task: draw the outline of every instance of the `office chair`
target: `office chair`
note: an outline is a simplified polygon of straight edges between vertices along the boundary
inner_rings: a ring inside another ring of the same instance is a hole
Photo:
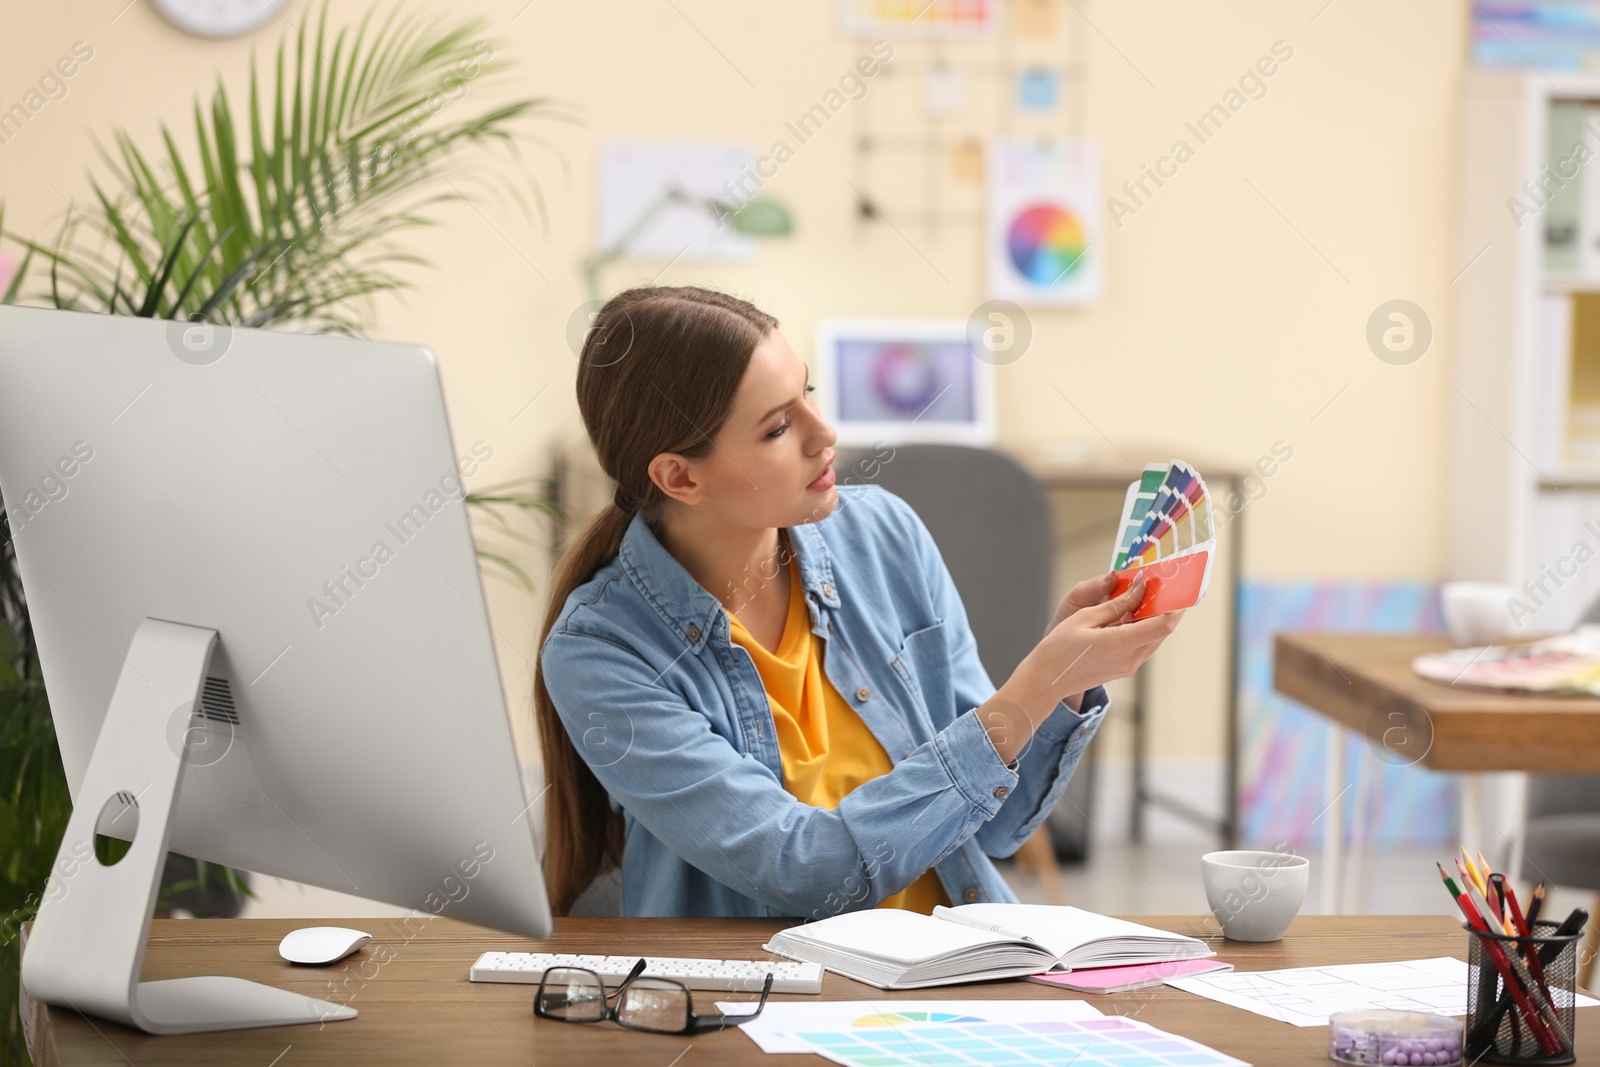
[[[598,875],[576,898],[567,914],[572,917],[620,917],[622,913],[622,890],[620,869]]]
[[[1580,956],[1578,983],[1587,986],[1593,973],[1596,951],[1600,946],[1600,775],[1529,775],[1527,813],[1519,859],[1524,877],[1547,880],[1557,885],[1595,891],[1596,895]]]
[[[863,467],[864,452],[840,450],[835,466],[841,484],[875,483],[906,500],[922,519],[935,540],[960,594],[986,671],[997,683],[1006,679],[1038,642],[1056,604],[1053,579],[1055,552],[1052,517],[1046,493],[1023,467],[1003,454],[984,448],[932,444],[896,446],[891,459]],[[1087,754],[1055,815],[1017,854],[1019,865],[1032,867],[1052,902],[1066,903],[1056,853],[1058,843],[1081,859],[1087,852],[1087,814],[1092,787],[1092,758]]]

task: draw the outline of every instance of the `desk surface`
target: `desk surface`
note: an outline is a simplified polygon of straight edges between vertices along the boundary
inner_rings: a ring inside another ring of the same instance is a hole
[[[1546,696],[1457,687],[1421,679],[1409,667],[1415,656],[1452,647],[1444,636],[1405,634],[1317,634],[1283,633],[1276,636],[1273,687],[1354,731],[1365,734],[1377,745],[1385,745],[1385,734],[1422,747],[1417,738],[1432,742],[1419,762],[1432,769],[1450,771],[1527,771],[1549,773],[1600,773],[1600,697]]]
[[[576,1025],[534,1019],[531,987],[467,982],[467,968],[480,952],[539,950],[762,959],[760,944],[782,924],[766,920],[558,919],[555,937],[541,944],[438,918],[412,937],[400,919],[335,922],[371,930],[375,940],[359,955],[329,969],[296,968],[279,960],[275,946],[285,932],[314,920],[156,920],[144,968],[145,981],[215,972],[259,981],[328,998],[330,982],[347,990],[335,997],[358,1008],[360,1017],[344,1022],[194,1036],[153,1037],[66,1010],[29,1003],[36,1065],[256,1064],[260,1067],[364,1063],[584,1064],[700,1067],[761,1061],[751,1040],[732,1029],[688,1038],[634,1033],[611,1024]],[[1142,922],[1206,937],[1239,970],[1463,955],[1467,944],[1459,926],[1445,916],[1301,916],[1279,943],[1260,945],[1225,942],[1209,917],[1139,917]],[[1294,1027],[1169,988],[1156,987],[1126,994],[1085,997],[1106,1014],[1127,1014],[1265,1067],[1326,1063],[1326,1029]],[[887,993],[828,973],[821,999],[1061,999],[1079,996],[1020,980]],[[1600,1064],[1597,1018],[1579,1014],[1579,1063]],[[821,1057],[795,1055],[775,1062],[785,1067],[827,1063]],[[379,947],[388,948],[389,963],[372,965]],[[695,992],[696,1004],[707,1004],[719,994]]]

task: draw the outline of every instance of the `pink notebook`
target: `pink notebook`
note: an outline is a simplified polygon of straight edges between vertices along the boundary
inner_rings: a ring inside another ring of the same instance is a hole
[[[1123,992],[1161,983],[1171,979],[1221,971],[1232,971],[1232,965],[1212,958],[1169,961],[1157,963],[1106,967],[1029,975],[1028,980],[1077,992],[1094,993],[1108,993]]]

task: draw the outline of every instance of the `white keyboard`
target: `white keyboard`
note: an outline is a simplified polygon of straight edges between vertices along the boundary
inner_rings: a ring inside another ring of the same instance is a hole
[[[648,957],[644,976],[674,979],[692,990],[732,991],[759,995],[768,972],[774,975],[772,993],[820,994],[824,969],[819,964],[772,960],[763,961]],[[640,957],[514,952],[485,952],[472,964],[469,974],[470,981],[538,984],[545,970],[554,967],[577,967],[596,972],[608,986],[626,978]]]

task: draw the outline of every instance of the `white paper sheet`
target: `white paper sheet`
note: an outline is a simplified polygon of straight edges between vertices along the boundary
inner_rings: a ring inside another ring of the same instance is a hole
[[[1409,1010],[1456,1016],[1467,1013],[1469,969],[1466,962],[1450,956],[1422,960],[1246,972],[1237,971],[1169,980],[1166,984],[1216,1001],[1299,1026],[1326,1026],[1330,1014],[1346,1010],[1375,1008]],[[1600,1002],[1578,994],[1575,1002],[1580,1008]]]
[[[612,139],[603,141],[599,147],[596,249],[608,248],[637,224],[654,207],[662,209],[635,236],[624,252],[633,260],[657,259],[689,262],[749,260],[755,254],[756,239],[740,233],[698,202],[661,204],[660,197],[667,188],[677,187],[694,198],[741,205],[759,191],[761,178],[752,181],[759,151],[754,142],[639,139]]]
[[[1079,1021],[1102,1018],[1104,1014],[1087,1002],[1071,999],[1008,1001],[910,1000],[884,999],[871,1001],[770,1002],[759,1017],[738,1027],[766,1053],[803,1053],[812,1051],[810,1046],[787,1035],[794,1030],[822,1030],[848,1027],[861,1017],[888,1014],[930,1013],[938,1016],[971,1017],[985,1021],[1019,1023],[1057,1021]],[[718,1001],[717,1009],[726,1013],[754,1010],[755,1001]],[[927,1021],[925,1016],[907,1023]]]

